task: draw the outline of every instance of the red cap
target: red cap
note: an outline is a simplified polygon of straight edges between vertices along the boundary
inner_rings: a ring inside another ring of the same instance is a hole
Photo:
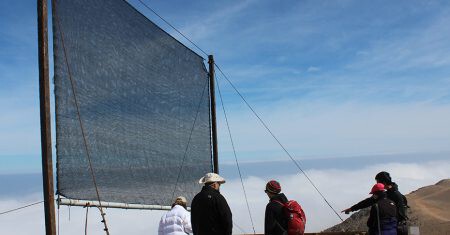
[[[384,184],[380,183],[378,183],[374,185],[371,190],[370,194],[374,194],[375,192],[384,191],[385,189]]]

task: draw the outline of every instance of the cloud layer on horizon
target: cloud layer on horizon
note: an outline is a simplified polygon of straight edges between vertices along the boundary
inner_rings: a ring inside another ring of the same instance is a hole
[[[326,170],[309,170],[306,172],[338,212],[339,211],[368,196],[368,192],[374,183],[373,176],[381,170],[389,171],[394,179],[399,185],[402,192],[406,194],[422,186],[433,184],[442,179],[449,178],[450,161],[439,161],[422,164],[405,164],[391,163],[375,165],[361,169],[345,170],[330,169]],[[256,232],[262,232],[265,206],[268,200],[263,191],[266,182],[271,179],[279,180],[288,198],[298,200],[302,205],[308,217],[307,231],[318,231],[340,222],[336,216],[309,184],[302,175],[271,176],[269,171],[267,177],[249,177],[244,179],[250,207],[255,225]],[[156,234],[159,218],[165,212],[159,211],[150,211],[106,209],[107,219],[111,231],[115,234]],[[2,216],[0,220],[0,232],[6,234],[40,234],[44,232],[43,211],[41,205],[28,208]],[[226,182],[221,191],[227,199],[233,212],[233,221],[247,233],[252,232],[251,225],[240,182],[238,179]],[[63,206],[60,210],[60,234],[81,234],[84,230],[85,210],[81,208]],[[41,194],[33,194],[18,198],[4,198],[0,200],[0,211],[17,207],[32,201],[37,201],[41,199]],[[88,226],[90,234],[103,234],[98,210],[90,208],[89,213],[89,221]],[[243,233],[235,225],[234,233]]]

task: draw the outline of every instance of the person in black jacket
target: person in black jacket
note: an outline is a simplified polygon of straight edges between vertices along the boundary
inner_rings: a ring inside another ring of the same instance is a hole
[[[204,184],[202,189],[193,199],[191,205],[191,222],[194,235],[231,235],[233,226],[232,219],[232,213],[225,198],[220,194],[219,189],[221,184],[225,183],[225,179],[214,173],[209,173],[200,179],[199,183]]]
[[[380,183],[384,184],[386,190],[387,196],[387,197],[395,203],[397,207],[397,219],[399,223],[404,223],[407,219],[406,209],[407,207],[407,203],[406,199],[403,194],[400,193],[398,189],[398,185],[394,182],[392,182],[392,180],[388,172],[387,172],[381,171],[383,172],[378,173],[375,178],[378,183]]]
[[[406,211],[406,207],[405,197],[398,191],[398,187],[396,183],[391,180],[389,173],[382,171],[376,175],[375,179],[376,179],[377,183],[381,183],[385,186],[387,197],[388,199],[392,200],[395,204],[397,208],[397,220],[401,223],[407,220]],[[349,208],[342,211],[347,214],[351,212],[355,211],[372,206],[375,202],[374,197],[370,197],[363,200]]]
[[[383,184],[377,182],[373,187],[370,193],[375,202],[371,207],[370,214],[367,223],[368,228],[369,226],[369,235],[397,235],[397,221],[396,214],[397,216],[396,206],[392,200],[388,199]]]
[[[283,204],[289,201],[288,200],[285,195],[281,191],[281,187],[279,183],[275,180],[271,180],[266,184],[266,188],[265,192],[269,198],[269,202],[266,207],[265,214],[265,235],[287,235],[288,226],[288,222],[285,213]]]
[[[398,235],[407,234],[406,228],[405,224],[407,219],[406,210],[407,206],[406,198],[398,191],[398,187],[396,183],[392,181],[389,172],[382,171],[375,176],[375,180],[379,183],[383,184],[386,190],[386,194],[387,198],[394,202],[396,206],[397,215],[396,215],[399,226]],[[350,207],[342,211],[348,214],[351,212],[370,207],[376,203],[376,201],[373,197],[369,197]]]

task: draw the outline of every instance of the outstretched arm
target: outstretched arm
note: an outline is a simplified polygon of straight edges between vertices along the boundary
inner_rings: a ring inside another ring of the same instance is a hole
[[[375,202],[375,201],[372,197],[368,197],[370,198],[367,198],[354,205],[351,207],[341,211],[343,213],[349,214],[351,212],[366,208],[372,206]]]

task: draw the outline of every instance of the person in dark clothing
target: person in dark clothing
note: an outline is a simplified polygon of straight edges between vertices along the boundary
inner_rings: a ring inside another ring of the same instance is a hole
[[[392,182],[392,180],[388,172],[381,171],[383,172],[378,173],[375,178],[378,183],[381,183],[385,185],[386,193],[387,193],[387,197],[395,203],[397,207],[397,220],[401,223],[405,222],[408,218],[406,213],[407,203],[406,199],[403,194],[400,193],[398,189],[398,185],[394,182]]]
[[[367,223],[368,228],[369,226],[369,235],[397,235],[397,219],[396,217],[397,213],[395,204],[392,200],[388,199],[383,184],[377,182],[373,187],[370,193],[374,196],[372,196],[375,202],[371,207],[370,214]]]
[[[191,222],[194,235],[231,235],[233,226],[232,219],[232,213],[225,198],[220,194],[219,190],[221,184],[225,183],[225,179],[214,173],[209,173],[200,179],[199,183],[204,184],[202,189],[193,199],[191,205]]]
[[[281,191],[281,187],[279,183],[274,180],[270,180],[266,185],[266,189],[265,191],[270,200],[266,207],[265,214],[265,235],[287,235],[288,226],[288,222],[285,213],[283,204],[289,201],[288,200],[285,195]]]
[[[386,190],[386,194],[387,198],[394,202],[396,206],[396,210],[397,212],[396,217],[399,224],[399,228],[403,229],[399,235],[404,234],[406,229],[405,226],[407,218],[406,211],[407,206],[406,203],[406,198],[398,191],[398,187],[396,183],[392,181],[389,172],[382,171],[375,176],[375,180],[379,183],[383,184]],[[351,212],[355,211],[372,206],[377,202],[372,196],[363,200],[349,208],[342,211],[348,214]]]

